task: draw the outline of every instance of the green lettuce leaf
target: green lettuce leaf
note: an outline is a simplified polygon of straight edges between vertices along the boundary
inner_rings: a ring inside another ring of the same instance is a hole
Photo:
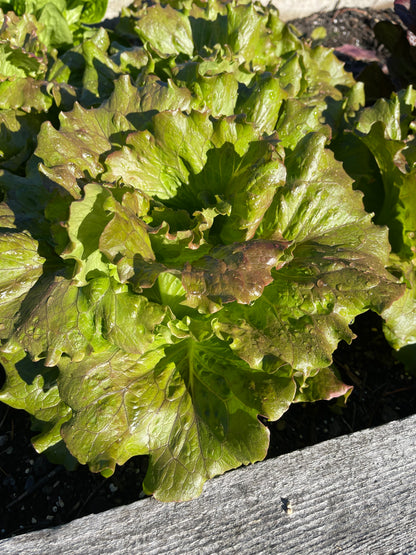
[[[63,399],[73,408],[74,416],[63,428],[63,436],[70,450],[82,462],[88,462],[93,470],[111,474],[116,463],[121,464],[134,454],[151,452],[150,465],[144,484],[145,490],[161,500],[185,500],[193,498],[201,492],[203,483],[210,477],[241,464],[248,464],[265,456],[268,444],[268,431],[257,419],[258,411],[274,419],[285,410],[295,394],[296,387],[290,376],[262,372],[254,373],[241,359],[234,357],[227,347],[214,339],[200,343],[189,338],[164,350],[152,351],[143,356],[128,355],[118,351],[90,357],[78,366],[62,359],[59,381]],[[90,376],[88,386],[84,378],[86,373]]]
[[[14,353],[0,353],[0,361],[6,373],[6,381],[0,392],[0,400],[17,409],[22,409],[31,414],[36,424],[36,429],[39,433],[32,439],[33,445],[38,452],[56,453],[60,452],[59,462],[64,462],[67,469],[76,469],[77,462],[68,451],[62,439],[60,432],[61,427],[71,416],[71,409],[61,400],[56,381],[59,369],[43,367],[42,362],[34,363],[24,351],[17,349]]]
[[[108,31],[100,27],[79,44],[66,51],[63,55],[56,59],[49,69],[48,80],[67,83],[76,90],[80,103],[85,107],[101,104],[104,99],[109,97],[114,88],[114,81],[123,73],[129,73],[129,71],[123,70],[122,57],[126,47],[120,47],[119,58],[110,55],[110,40]],[[147,64],[144,58],[143,65]]]
[[[45,366],[55,366],[64,354],[74,361],[79,362],[94,351],[110,349],[114,345],[133,353],[141,353],[147,350],[153,342],[157,342],[158,326],[165,318],[165,307],[151,303],[145,298],[132,293],[127,287],[107,278],[95,278],[84,287],[78,287],[69,280],[57,275],[51,281],[46,277],[37,289],[33,291],[28,303],[21,312],[18,326],[8,345],[8,349],[15,345],[22,346],[31,356],[33,360],[38,360],[46,357]],[[166,330],[168,337],[170,332]]]
[[[387,339],[396,350],[407,348],[416,342],[416,324],[415,279],[414,275],[416,244],[415,234],[416,224],[416,205],[414,195],[414,186],[416,175],[414,141],[407,139],[414,125],[414,107],[416,99],[415,91],[411,88],[394,95],[389,100],[381,99],[372,107],[361,110],[355,117],[355,141],[354,152],[361,160],[370,154],[374,161],[369,172],[362,178],[360,174],[356,173],[357,186],[365,192],[368,208],[375,211],[374,219],[376,223],[387,225],[389,229],[389,240],[393,251],[389,261],[391,271],[400,278],[406,288],[403,297],[384,310],[382,314],[385,321],[384,330]],[[409,357],[406,356],[406,363],[410,369],[414,363],[408,364]],[[372,180],[367,178],[372,175]]]
[[[294,399],[294,402],[313,402],[319,400],[329,400],[343,396],[345,401],[347,400],[352,391],[352,386],[345,385],[339,378],[333,368],[328,367],[320,370],[314,375],[305,379],[299,388]]]
[[[118,254],[128,259],[123,262],[132,265],[134,256],[140,256],[154,260],[154,256],[147,231],[145,225],[139,220],[133,220],[138,217],[131,208],[131,204],[126,206],[116,201],[111,193],[111,189],[105,188],[98,184],[92,183],[85,186],[83,199],[76,201],[71,204],[67,228],[70,243],[61,254],[63,259],[75,259],[77,263],[74,276],[78,284],[85,285],[87,276],[90,271],[108,274],[108,261],[113,262]],[[129,195],[127,200],[131,200],[133,195]],[[103,253],[108,259],[103,259]]]
[[[413,261],[406,262],[396,256],[391,256],[391,270],[399,275],[402,274],[402,279],[406,286],[405,294],[390,307],[383,312],[383,318],[385,319],[384,332],[388,341],[397,350],[401,349],[409,345],[416,344],[416,271]]]
[[[104,172],[104,168],[100,160],[103,154],[123,145],[127,133],[144,126],[149,121],[154,110],[187,109],[190,105],[190,93],[185,89],[179,89],[172,84],[161,83],[155,78],[149,78],[143,87],[137,89],[132,85],[128,76],[123,76],[115,82],[114,93],[99,109],[86,110],[76,103],[72,112],[60,114],[60,128],[58,132],[48,121],[42,128],[38,136],[38,145],[35,154],[42,162],[41,171],[70,193],[75,198],[81,197],[78,181],[82,182],[86,179],[94,180]],[[116,141],[114,148],[111,141]]]
[[[45,259],[38,254],[38,243],[26,232],[18,232],[12,229],[6,229],[0,235],[0,330],[0,338],[9,337],[21,305],[29,291],[33,288],[43,272],[43,264]]]
[[[45,367],[41,362],[34,363],[22,349],[9,353],[1,353],[0,358],[1,364],[6,368],[7,380],[0,392],[0,399],[15,408],[23,409],[40,420],[47,422],[59,420],[61,424],[70,416],[71,411],[62,401],[59,394],[56,381],[58,374],[58,369]]]
[[[286,162],[288,176],[284,187],[279,188],[256,233],[256,237],[271,239],[284,238],[294,242],[290,250],[292,259],[275,274],[273,283],[265,288],[263,295],[249,307],[239,305],[227,306],[217,315],[216,333],[232,341],[231,347],[253,367],[259,367],[264,356],[272,355],[298,369],[308,371],[314,367],[326,367],[332,362],[331,354],[340,340],[350,341],[354,337],[348,326],[357,314],[369,309],[379,312],[391,304],[392,278],[386,270],[388,246],[386,231],[373,226],[370,215],[363,210],[360,193],[351,191],[351,181],[324,147],[326,139],[324,135],[308,135],[297,147]],[[395,285],[396,295],[400,296],[402,291],[399,285]]]
[[[27,14],[19,17],[12,12],[5,14],[0,10],[0,18],[2,25],[0,32],[0,74],[2,79],[13,78],[31,77],[37,79],[44,77],[47,70],[47,66],[48,62],[47,57],[46,47],[43,41],[39,40],[39,31],[42,27],[33,15]]]
[[[182,272],[182,283],[187,295],[186,304],[201,311],[214,312],[221,308],[221,304],[237,302],[241,304],[249,304],[262,295],[265,286],[273,281],[271,274],[272,268],[279,268],[278,261],[282,252],[290,243],[285,242],[254,240],[241,243],[235,243],[215,248],[207,255],[191,264],[187,261]]]

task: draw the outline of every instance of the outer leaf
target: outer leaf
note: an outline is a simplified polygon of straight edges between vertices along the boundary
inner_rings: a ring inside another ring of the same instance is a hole
[[[62,258],[76,261],[73,277],[78,285],[86,285],[89,276],[98,273],[107,275],[111,273],[110,261],[116,263],[124,268],[120,275],[120,279],[124,282],[131,276],[134,257],[141,257],[147,260],[154,260],[154,256],[146,226],[139,216],[145,215],[148,209],[149,203],[139,192],[126,192],[123,196],[123,191],[104,187],[96,183],[90,183],[85,186],[83,199],[72,202],[68,222],[65,227],[70,241],[61,254]],[[120,203],[113,197],[113,192],[119,197],[123,197]]]
[[[390,242],[394,253],[390,260],[391,268],[395,275],[399,275],[406,286],[405,295],[382,313],[385,320],[384,331],[388,340],[396,350],[402,349],[404,363],[410,368],[414,367],[413,362],[409,362],[413,352],[411,345],[416,342],[416,312],[414,267],[416,244],[415,234],[416,224],[416,205],[414,197],[414,187],[416,172],[414,165],[415,146],[406,139],[412,124],[415,99],[415,92],[410,88],[387,100],[381,100],[373,107],[363,110],[357,118],[356,129],[357,143],[361,142],[372,155],[377,165],[382,188],[378,190],[377,203],[368,193],[368,188],[363,187],[370,206],[376,212],[375,221],[388,225]],[[362,188],[362,182],[358,179],[358,186]]]
[[[68,355],[73,361],[78,362],[94,351],[109,349],[114,345],[135,353],[145,351],[157,338],[156,326],[165,318],[165,308],[149,303],[146,299],[128,291],[128,287],[113,282],[106,278],[95,278],[87,287],[77,287],[70,281],[58,276],[52,281],[43,285],[37,292],[37,298],[31,298],[31,303],[21,315],[21,324],[11,341],[11,345],[18,344],[28,351],[34,360],[46,357],[45,366],[52,366],[56,365],[63,354]]]
[[[392,269],[395,273],[402,274],[402,279],[406,285],[406,289],[405,294],[390,307],[384,311],[382,315],[385,320],[384,331],[387,339],[393,347],[397,350],[401,349],[407,345],[416,344],[416,273],[414,264],[411,262],[406,262],[397,257],[391,256]]]
[[[346,401],[352,390],[352,386],[345,385],[337,376],[332,368],[328,367],[318,371],[316,375],[307,378],[298,391],[294,399],[294,402],[313,402],[319,400],[329,400],[343,396]]]
[[[74,99],[74,90],[63,83],[47,82],[46,77],[49,63],[56,59],[56,52],[52,51],[47,54],[45,44],[40,37],[45,27],[31,15],[26,14],[20,18],[11,12],[4,16],[0,9],[0,21],[2,21],[2,27],[0,31],[0,107],[4,109],[21,109],[26,112],[35,111],[41,112],[49,109],[52,105],[54,100],[57,105],[63,105],[72,106]]]
[[[7,230],[0,234],[0,337],[5,338],[9,337],[14,325],[17,313],[23,301],[28,293],[42,274],[44,258],[39,255],[37,251],[38,244],[27,232],[16,232],[12,230]]]
[[[263,132],[271,133],[275,129],[279,114],[281,110],[283,102],[288,96],[288,92],[282,85],[281,80],[275,77],[271,77],[269,73],[257,73],[250,85],[250,87],[239,96],[236,110],[237,112],[246,114],[248,121],[254,121]]]
[[[15,227],[15,219],[13,211],[10,208],[5,202],[1,202],[0,205],[0,228],[10,229],[14,229]]]
[[[12,345],[17,343],[30,353],[32,359],[37,360],[46,357],[45,366],[55,366],[64,352],[76,360],[81,360],[85,355],[93,350],[92,346],[95,330],[93,315],[89,310],[88,301],[83,290],[71,284],[69,280],[59,277],[52,277],[52,281],[46,278],[31,295],[30,302],[21,316],[21,323],[15,335],[12,339]]]
[[[108,269],[106,264],[99,249],[99,240],[100,234],[111,219],[111,215],[106,211],[104,207],[107,200],[111,195],[109,191],[100,185],[91,182],[84,189],[84,198],[73,202],[70,207],[70,212],[68,222],[66,226],[70,242],[61,254],[63,259],[75,259],[76,263],[74,274],[77,284],[82,285],[86,285],[86,277],[89,272],[96,271],[104,273],[108,273]]]
[[[21,229],[29,231],[33,238],[42,243],[40,248],[43,252],[45,248],[45,242],[50,240],[50,231],[49,226],[45,221],[43,212],[46,204],[50,197],[49,191],[43,187],[43,184],[31,178],[22,177],[6,171],[0,170],[0,189],[4,195],[5,200],[8,206],[14,215],[14,222],[17,229]]]
[[[405,144],[401,139],[406,136],[411,119],[411,111],[416,98],[414,94],[410,88],[406,94],[394,97],[389,101],[380,101],[370,110],[364,110],[357,124],[360,139],[372,153],[379,168],[383,184],[384,194],[382,205],[376,212],[375,222],[389,226],[389,238],[394,252],[398,253],[405,258],[412,257],[416,244],[414,234],[416,227],[416,206],[413,193],[414,188],[415,170],[408,171],[408,165],[404,152]]]
[[[147,227],[139,216],[143,215],[137,212],[137,199],[140,209],[144,208],[140,202],[144,199],[140,194],[135,192],[125,194],[121,203],[117,202],[114,198],[109,198],[105,206],[106,211],[113,215],[111,220],[106,226],[100,238],[100,250],[106,255],[109,260],[120,263],[129,264],[132,268],[134,257],[141,257],[147,260],[152,260],[156,257],[153,252]],[[144,204],[148,204],[145,200]]]
[[[41,362],[33,363],[23,350],[18,350],[10,354],[0,353],[0,361],[6,373],[6,381],[0,392],[0,400],[14,408],[23,409],[43,423],[43,432],[36,437],[35,448],[40,452],[61,442],[60,429],[63,423],[71,417],[71,409],[61,400],[56,383],[58,372],[57,368],[45,368]]]
[[[290,377],[263,373],[253,374],[245,364],[217,342],[197,343],[189,339],[167,349],[165,354],[161,351],[153,351],[140,358],[118,352],[90,358],[80,365],[74,365],[63,359],[61,365],[60,389],[63,397],[74,410],[74,418],[64,426],[63,435],[72,453],[83,462],[89,462],[91,469],[111,474],[116,463],[121,464],[133,455],[150,452],[150,464],[145,483],[146,490],[162,500],[187,500],[199,494],[206,479],[233,467],[263,458],[267,450],[268,432],[256,418],[257,411],[268,413],[266,406],[271,408],[274,417],[288,406],[295,392],[295,386]],[[248,384],[253,394],[247,396]],[[110,379],[109,369],[116,379]],[[280,399],[276,405],[269,401]],[[84,378],[88,374],[88,385]]]
[[[155,5],[148,8],[137,23],[135,29],[140,38],[145,45],[149,44],[151,48],[164,57],[177,54],[182,53],[192,56],[194,49],[191,27],[189,20],[182,14],[168,6]]]
[[[79,100],[84,107],[99,104],[109,97],[114,88],[114,81],[123,73],[129,73],[129,71],[123,71],[119,64],[109,53],[110,43],[108,33],[103,27],[89,31],[91,35],[79,44],[66,51],[63,55],[56,59],[49,69],[48,74],[48,79],[53,82],[66,83],[77,90]],[[120,54],[126,49],[120,46]]]
[[[82,7],[81,17],[81,21],[90,24],[97,23],[103,20],[105,13],[107,8],[108,0],[72,0],[68,3],[68,7],[72,9],[81,3]]]
[[[166,326],[158,326],[168,319],[165,307],[148,301],[145,297],[132,293],[127,287],[107,278],[92,280],[86,290],[86,294],[89,300],[94,315],[96,330],[96,334],[101,333],[105,339],[125,351],[131,353],[145,353],[150,347],[155,348],[160,341],[170,341],[170,334]]]
[[[245,79],[251,80],[252,75],[241,71],[237,60],[228,52],[218,51],[208,58],[196,58],[172,68],[172,77],[175,83],[180,86],[186,86],[200,102],[194,102],[194,107],[204,111],[208,108],[214,116],[231,115],[235,114],[235,107],[238,96],[239,81],[243,83]]]
[[[356,124],[356,128],[360,134],[367,135],[376,121],[380,121],[384,123],[385,127],[386,136],[394,141],[399,140],[404,140],[407,136],[412,119],[412,113],[414,110],[414,106],[416,99],[416,92],[410,87],[406,90],[404,90],[397,94],[392,95],[391,99],[379,99],[374,106],[361,111]]]
[[[37,13],[39,22],[43,25],[43,29],[41,33],[41,37],[43,42],[48,45],[57,48],[70,46],[73,42],[73,36],[68,24],[60,9],[52,2],[47,2]]]
[[[311,132],[321,132],[325,130],[322,124],[322,112],[324,112],[327,106],[325,100],[317,103],[316,99],[308,105],[297,99],[291,98],[285,104],[285,109],[281,111],[279,119],[275,125],[278,134],[282,139],[282,143],[285,148],[294,149],[301,139]],[[329,137],[330,132],[328,128],[327,132]]]
[[[32,109],[39,112],[45,112],[53,105],[53,98],[46,88],[46,81],[36,80],[29,77],[27,78],[19,78],[9,81],[3,81],[0,85],[0,91],[1,95],[0,108],[17,110],[20,109],[29,113]]]
[[[106,53],[110,46],[110,41],[107,32],[101,27],[93,38],[83,41],[81,47],[83,56],[85,60],[85,68],[82,83],[83,90],[81,96],[81,101],[84,105],[88,101],[91,94],[95,96],[95,103],[100,103],[112,93],[114,88],[114,82],[121,74],[121,70]]]
[[[41,169],[47,176],[69,192],[77,199],[80,195],[78,181],[85,179],[95,180],[104,170],[100,160],[103,153],[111,151],[112,145],[110,138],[118,145],[123,143],[123,138],[127,132],[134,130],[135,124],[140,127],[151,118],[145,113],[156,109],[185,108],[189,105],[190,91],[183,91],[170,84],[159,83],[153,78],[149,78],[142,88],[136,89],[130,82],[129,76],[123,76],[115,83],[114,94],[98,109],[85,110],[76,103],[73,111],[60,115],[61,129],[57,132],[51,124],[45,122],[39,134],[36,154],[43,162]]]

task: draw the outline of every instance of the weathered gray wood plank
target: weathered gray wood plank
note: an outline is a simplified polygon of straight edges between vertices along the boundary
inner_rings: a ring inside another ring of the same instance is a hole
[[[4,555],[43,555],[48,553],[75,555],[151,554],[160,555],[166,553],[181,555],[226,553],[253,554],[336,554],[407,555],[416,554],[416,415],[404,420],[336,439],[302,450],[231,472],[208,483],[202,496],[194,501],[178,504],[163,504],[152,499],[147,499],[97,515],[88,516],[59,528],[37,532],[0,541],[0,552]],[[291,501],[294,512],[290,515],[282,509],[282,497]]]

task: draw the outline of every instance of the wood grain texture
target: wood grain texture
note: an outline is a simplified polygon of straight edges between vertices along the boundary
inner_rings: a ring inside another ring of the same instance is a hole
[[[48,553],[73,555],[162,554],[290,554],[411,555],[416,553],[416,415],[406,419],[332,440],[270,460],[230,472],[207,483],[203,495],[198,499],[187,503],[165,504],[147,499],[97,515],[88,516],[61,527],[32,533],[0,541],[0,554],[5,555],[44,555]],[[284,499],[289,499],[293,510],[292,515],[284,510]]]

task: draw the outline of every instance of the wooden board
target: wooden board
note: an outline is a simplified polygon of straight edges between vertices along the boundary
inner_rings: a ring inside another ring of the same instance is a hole
[[[416,415],[406,419],[332,440],[270,460],[230,472],[207,483],[203,495],[194,501],[177,504],[164,504],[149,498],[126,506],[83,518],[61,527],[32,533],[0,541],[0,554],[5,555],[22,555],[69,554],[73,555],[164,554],[186,555],[199,554],[294,554],[407,555],[416,554]],[[287,499],[292,507],[292,515],[287,510]]]

